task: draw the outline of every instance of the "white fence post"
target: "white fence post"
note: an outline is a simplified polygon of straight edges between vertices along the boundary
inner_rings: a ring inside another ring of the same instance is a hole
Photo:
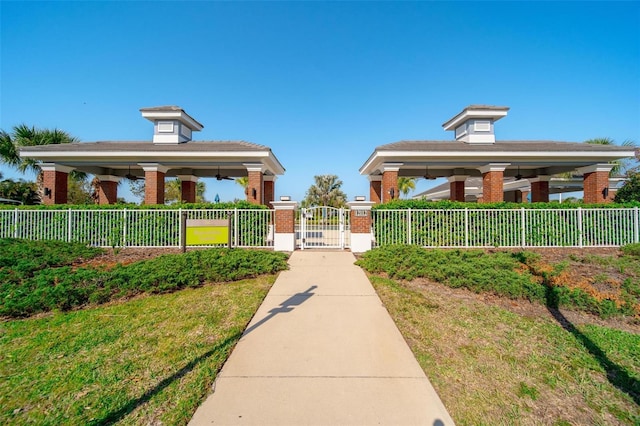
[[[407,210],[407,244],[411,245],[412,243],[412,225],[411,208],[410,208],[408,209]]]
[[[69,207],[68,212],[68,224],[67,237],[67,241],[70,242],[72,241],[72,211]]]
[[[14,211],[14,238],[18,238],[18,210],[17,207]]]
[[[469,246],[469,209],[467,208],[465,208],[465,247],[468,248]]]
[[[583,227],[583,223],[582,208],[578,206],[578,226],[579,230],[578,237],[578,245],[581,249],[583,246],[583,235],[584,231]]]
[[[639,219],[638,214],[639,210],[638,207],[634,207],[634,243],[636,243],[640,242],[639,229]]]
[[[524,208],[521,208],[521,246],[523,249],[526,245],[526,212]]]

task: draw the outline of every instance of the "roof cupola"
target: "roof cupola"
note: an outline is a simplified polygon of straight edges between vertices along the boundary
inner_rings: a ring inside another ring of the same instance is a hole
[[[494,122],[507,115],[508,107],[481,105],[470,105],[461,112],[443,124],[444,129],[455,131],[455,140],[471,144],[495,144]]]
[[[192,140],[192,132],[201,130],[204,126],[189,115],[181,108],[177,106],[159,106],[159,107],[140,108],[143,117],[154,123],[154,127],[153,144],[178,144],[187,142]]]

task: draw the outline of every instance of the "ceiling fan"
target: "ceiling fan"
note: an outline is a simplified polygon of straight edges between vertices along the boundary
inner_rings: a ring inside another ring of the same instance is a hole
[[[128,173],[124,177],[132,181],[144,180],[144,178],[131,174],[131,170],[129,165]]]
[[[218,166],[218,172],[215,176],[215,177],[218,181],[225,180],[235,180],[231,177],[227,176],[222,176],[220,173],[220,169]]]
[[[515,180],[518,181],[523,179],[523,175],[520,172],[519,165],[517,169],[517,174],[515,176]]]
[[[425,175],[423,177],[428,180],[433,180],[437,179],[437,176],[433,175],[430,175],[428,171],[428,166],[426,166],[425,169]]]

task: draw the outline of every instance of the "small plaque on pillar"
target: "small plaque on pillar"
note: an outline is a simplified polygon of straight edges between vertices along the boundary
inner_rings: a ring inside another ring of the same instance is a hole
[[[356,209],[354,210],[356,218],[357,217],[367,217],[368,215],[368,210],[360,209]]]

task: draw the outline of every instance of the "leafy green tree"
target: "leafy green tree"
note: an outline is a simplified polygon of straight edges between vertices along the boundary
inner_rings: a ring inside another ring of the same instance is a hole
[[[340,189],[343,183],[336,175],[319,175],[314,177],[315,183],[308,189],[303,204],[305,206],[326,206],[338,208],[345,206],[347,198],[346,194]]]
[[[38,197],[37,186],[34,182],[27,182],[23,180],[14,181],[10,179],[0,181],[0,197],[21,202],[26,205],[32,205],[40,203],[40,198]]]
[[[399,177],[397,181],[398,186],[398,190],[401,194],[405,196],[409,194],[412,190],[415,190],[415,178],[407,177]]]
[[[620,203],[635,201],[640,201],[640,172],[635,172],[629,174],[626,181],[620,189],[616,193],[614,199],[615,202]]]

